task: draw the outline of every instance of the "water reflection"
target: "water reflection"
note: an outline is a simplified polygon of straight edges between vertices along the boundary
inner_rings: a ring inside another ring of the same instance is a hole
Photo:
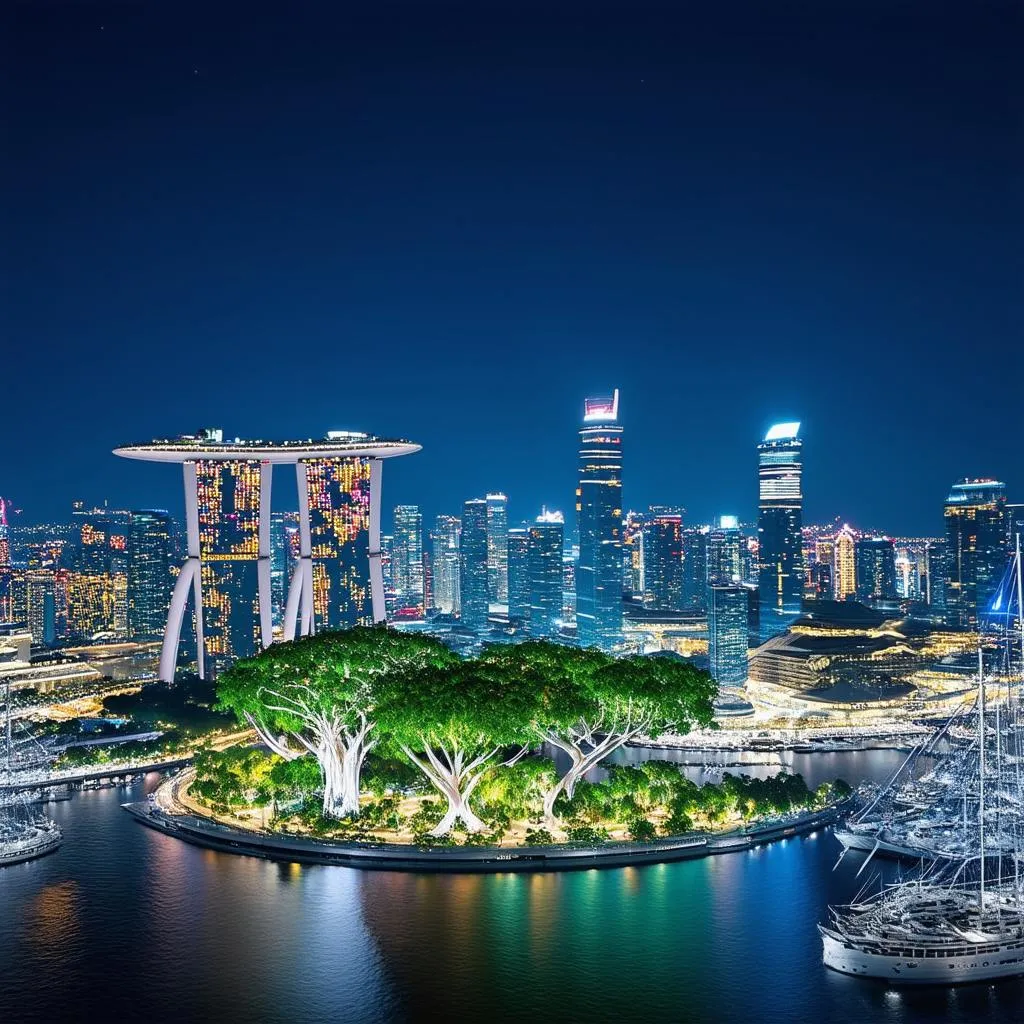
[[[828,903],[848,899],[860,886],[858,858],[847,858],[833,873],[838,847],[828,833],[719,857],[632,869],[527,875],[427,875],[285,865],[201,850],[143,828],[119,809],[125,792],[103,791],[58,807],[68,842],[53,856],[0,874],[0,1020],[36,1023],[97,1018],[162,1024],[173,1021],[416,1021],[430,1019],[517,1021],[557,1017],[594,1021],[829,1021],[1018,1021],[1024,1019],[1024,981],[960,990],[907,991],[890,998],[887,988],[825,971],[815,926]],[[884,777],[889,761],[880,753],[865,769]],[[880,861],[878,882],[896,869]]]

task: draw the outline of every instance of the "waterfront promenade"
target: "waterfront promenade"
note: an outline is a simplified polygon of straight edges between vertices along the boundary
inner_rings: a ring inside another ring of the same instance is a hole
[[[283,834],[261,829],[244,829],[195,812],[194,806],[178,797],[178,788],[188,781],[178,778],[163,783],[151,802],[125,804],[123,808],[147,826],[199,846],[284,862],[339,865],[371,869],[458,872],[546,871],[653,864],[742,851],[780,839],[812,833],[841,819],[853,806],[849,800],[822,809],[780,817],[723,833],[695,832],[644,843],[616,841],[595,844],[575,843],[511,847],[485,846],[433,847],[381,842],[330,841]]]

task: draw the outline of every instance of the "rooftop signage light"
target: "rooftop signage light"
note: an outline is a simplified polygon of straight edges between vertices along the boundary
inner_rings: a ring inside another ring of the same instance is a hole
[[[615,389],[611,397],[585,398],[585,407],[584,422],[611,422],[617,419],[619,395],[619,390]]]
[[[767,432],[764,439],[767,442],[781,440],[796,439],[800,426],[800,421],[774,424]]]

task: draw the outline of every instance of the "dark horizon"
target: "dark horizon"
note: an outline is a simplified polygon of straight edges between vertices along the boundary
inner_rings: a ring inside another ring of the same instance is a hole
[[[181,510],[180,474],[114,458],[115,445],[220,425],[228,436],[307,437],[342,428],[410,438],[425,449],[384,472],[384,506],[420,504],[425,523],[490,490],[508,493],[513,523],[557,507],[571,520],[583,397],[621,388],[625,509],[679,503],[695,523],[729,512],[751,522],[756,512],[756,445],[772,421],[802,421],[806,523],[842,519],[895,535],[938,536],[948,487],[962,476],[995,476],[1021,501],[1021,326],[1024,255],[1022,10],[1016,5],[873,2],[682,12],[666,6],[515,8],[380,6],[371,14],[340,9],[234,13],[177,7],[14,5],[6,13],[9,151],[3,173],[8,246],[4,255],[8,443],[0,467],[0,490],[31,523],[66,518],[73,502]],[[290,501],[281,476],[274,508]]]

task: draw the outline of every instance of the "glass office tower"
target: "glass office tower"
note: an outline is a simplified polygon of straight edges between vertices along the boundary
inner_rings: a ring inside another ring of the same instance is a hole
[[[461,623],[467,628],[477,632],[487,630],[489,604],[488,575],[487,503],[485,499],[472,499],[464,502],[460,546],[460,577]]]
[[[127,590],[129,635],[133,640],[156,641],[162,639],[170,602],[172,582],[171,571],[171,521],[168,512],[157,510],[132,511],[128,539],[128,569]]]
[[[707,590],[710,674],[721,685],[741,685],[746,682],[747,670],[749,599],[747,588],[740,584],[721,583],[709,583]]]
[[[965,479],[954,484],[946,500],[944,512],[946,528],[946,585],[945,608],[947,624],[972,629],[979,628],[979,611],[984,612],[996,591],[1005,568],[1008,556],[1008,535],[1005,484],[991,479]]]
[[[759,464],[759,584],[762,631],[768,635],[778,631],[799,614],[802,606],[803,575],[802,570],[802,443],[798,436],[799,421],[773,425],[758,446]]]
[[[529,531],[525,528],[514,527],[508,530],[507,549],[508,584],[508,618],[511,625],[525,630],[529,628],[531,609],[531,580],[529,558],[530,543]]]
[[[678,610],[683,608],[683,516],[679,513],[652,507],[643,531],[644,602],[647,607],[657,610]]]
[[[506,604],[508,600],[508,565],[507,561],[508,523],[508,511],[507,498],[503,493],[487,494],[488,564],[488,580],[489,602],[493,604]]]
[[[536,638],[553,638],[558,636],[562,614],[563,596],[563,570],[562,557],[563,551],[564,521],[561,512],[549,512],[545,510],[528,529],[529,613],[529,634]]]
[[[857,599],[863,603],[872,604],[878,601],[896,599],[896,562],[895,547],[891,539],[883,537],[863,537],[855,543],[855,574]]]
[[[622,536],[623,523],[622,502],[622,428],[618,421],[618,390],[609,398],[589,398],[585,400],[584,424],[579,433],[579,469],[576,502],[579,536],[579,557],[576,574],[576,617],[579,645],[610,651],[621,641],[623,580]]]

